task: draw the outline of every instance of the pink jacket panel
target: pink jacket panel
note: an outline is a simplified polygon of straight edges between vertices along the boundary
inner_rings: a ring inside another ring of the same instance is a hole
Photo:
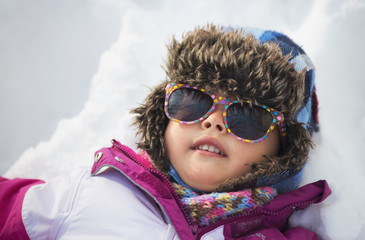
[[[29,239],[22,220],[22,207],[23,201],[25,194],[30,187],[36,184],[44,183],[44,181],[31,179],[20,179],[18,178],[10,180],[2,177],[0,177],[0,235],[0,239]]]

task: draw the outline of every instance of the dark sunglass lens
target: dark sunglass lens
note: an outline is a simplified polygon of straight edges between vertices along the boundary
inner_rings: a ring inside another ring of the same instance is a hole
[[[239,137],[246,139],[253,140],[257,140],[263,137],[272,124],[273,119],[271,114],[266,110],[258,106],[252,106],[252,108],[246,104],[236,103],[231,105],[228,109],[227,116],[227,122],[229,127],[233,134]]]
[[[174,91],[170,96],[168,103],[168,112],[171,117],[179,120],[188,122],[197,120],[206,114],[212,106],[213,102],[212,98],[208,95],[198,90],[189,88],[181,88]]]

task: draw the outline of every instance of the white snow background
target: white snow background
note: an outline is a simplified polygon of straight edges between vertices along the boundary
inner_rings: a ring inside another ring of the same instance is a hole
[[[110,139],[115,138],[135,148],[135,129],[130,126],[132,117],[128,112],[144,99],[150,88],[166,77],[161,67],[166,53],[165,46],[173,34],[177,37],[199,25],[210,23],[235,26],[259,27],[283,32],[304,48],[316,67],[316,83],[320,106],[321,133],[314,136],[316,147],[312,152],[303,177],[303,184],[326,178],[334,193],[323,203],[296,214],[290,219],[293,225],[306,227],[315,231],[324,239],[365,239],[364,182],[365,162],[361,153],[365,146],[365,83],[363,79],[365,48],[363,42],[365,38],[365,1],[357,0],[286,0],[230,1],[208,0],[165,1],[71,0],[60,1],[52,0],[0,0],[0,149],[2,156],[0,164],[0,173],[10,178],[19,177],[49,179],[72,170],[76,166],[92,166],[94,151],[109,144]]]

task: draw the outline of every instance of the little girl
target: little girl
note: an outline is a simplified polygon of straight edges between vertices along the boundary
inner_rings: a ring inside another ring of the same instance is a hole
[[[330,193],[326,181],[320,181],[298,188],[301,174],[312,145],[311,134],[317,127],[317,102],[314,84],[314,69],[305,52],[287,37],[277,32],[223,28],[209,25],[185,34],[180,42],[173,39],[169,46],[166,67],[167,79],[154,89],[141,106],[133,110],[140,140],[138,146],[142,151],[138,154],[114,139],[110,148],[103,148],[95,153],[94,166],[90,169],[77,169],[67,177],[45,182],[38,180],[12,179],[0,178],[0,239],[225,239],[317,239],[316,234],[301,227],[289,228],[287,219],[295,210],[302,210],[311,204],[323,201]]]

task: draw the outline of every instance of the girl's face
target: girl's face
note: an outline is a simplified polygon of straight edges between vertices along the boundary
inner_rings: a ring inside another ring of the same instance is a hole
[[[279,132],[276,128],[263,142],[257,143],[248,143],[239,140],[232,136],[228,133],[223,121],[223,112],[224,106],[218,104],[215,111],[207,118],[202,121],[195,124],[183,124],[172,121],[169,122],[164,136],[170,161],[182,180],[191,187],[199,190],[209,192],[213,191],[228,180],[238,177],[251,170],[250,164],[265,161],[264,155],[273,156],[278,154],[280,146]]]

